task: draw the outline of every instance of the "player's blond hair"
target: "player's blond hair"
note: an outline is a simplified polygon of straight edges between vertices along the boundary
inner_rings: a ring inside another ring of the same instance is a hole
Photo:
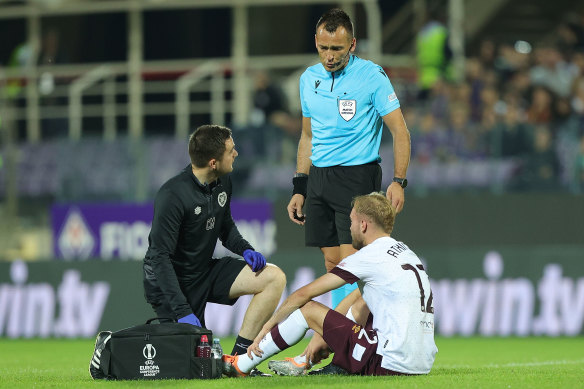
[[[382,192],[373,192],[369,194],[357,196],[352,200],[352,206],[356,213],[366,216],[368,218],[385,232],[390,235],[394,226],[396,211],[390,202]]]

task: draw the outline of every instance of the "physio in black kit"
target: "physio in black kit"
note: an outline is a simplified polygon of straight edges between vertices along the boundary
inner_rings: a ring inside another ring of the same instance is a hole
[[[174,318],[179,322],[200,326],[204,324],[204,310],[207,302],[231,305],[242,295],[254,295],[247,309],[232,355],[244,354],[265,323],[272,315],[279,301],[286,282],[285,274],[275,265],[266,263],[264,256],[255,250],[240,234],[232,218],[230,207],[232,188],[229,176],[233,169],[233,163],[238,154],[229,128],[215,125],[202,125],[190,136],[188,148],[191,163],[177,175],[166,182],[160,189],[155,198],[153,223],[149,238],[149,247],[144,260],[144,284],[146,301],[151,304],[158,317]],[[232,257],[216,258],[212,257],[218,238],[228,250],[242,256],[244,260]]]

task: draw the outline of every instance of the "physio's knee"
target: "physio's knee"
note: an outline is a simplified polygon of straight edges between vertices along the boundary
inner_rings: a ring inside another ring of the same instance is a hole
[[[274,288],[281,291],[285,288],[286,284],[286,276],[284,272],[277,266],[269,263],[263,271],[266,272],[265,286]]]

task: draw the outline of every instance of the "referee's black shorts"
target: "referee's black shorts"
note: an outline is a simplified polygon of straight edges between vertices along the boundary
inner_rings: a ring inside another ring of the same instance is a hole
[[[380,165],[376,162],[363,165],[351,166],[315,167],[311,166],[308,180],[307,195],[304,210],[306,216],[305,229],[305,240],[307,246],[320,247],[331,247],[343,244],[351,244],[350,223],[351,202],[354,197],[380,190],[382,173]]]
[[[241,271],[246,265],[246,261],[232,257],[224,257],[222,258],[213,258],[209,263],[209,267],[199,273],[190,275],[189,281],[179,281],[179,285],[193,312],[204,326],[204,314],[207,302],[216,303],[226,305],[233,305],[237,300],[237,298],[229,299],[229,292],[233,283]],[[176,317],[158,285],[156,279],[152,280],[151,277],[144,277],[145,296],[148,303],[150,303],[156,313],[157,317],[172,318]]]

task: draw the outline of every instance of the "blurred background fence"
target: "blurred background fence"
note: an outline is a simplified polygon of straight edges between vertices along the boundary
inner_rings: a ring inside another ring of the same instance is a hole
[[[135,211],[149,208],[159,186],[188,164],[187,137],[195,127],[209,122],[231,126],[239,153],[233,176],[235,196],[242,202],[238,225],[288,273],[290,290],[324,271],[318,250],[304,249],[302,232],[286,220],[285,205],[290,195],[300,129],[298,78],[306,67],[319,61],[314,48],[314,26],[319,16],[330,7],[342,6],[354,19],[358,55],[384,66],[394,86],[413,139],[406,207],[398,220],[395,234],[425,257],[444,302],[466,293],[448,289],[446,280],[478,278],[495,282],[527,276],[533,287],[512,301],[521,307],[530,298],[530,311],[512,320],[520,327],[491,327],[460,312],[436,320],[444,334],[466,333],[510,334],[580,334],[584,315],[584,103],[584,6],[574,1],[479,0],[343,0],[196,0],[48,0],[0,1],[0,259],[35,261],[4,263],[0,287],[0,334],[86,336],[96,329],[75,324],[60,324],[58,288],[73,285],[105,297],[105,288],[85,289],[80,279],[100,274],[102,283],[114,272],[139,272],[139,262],[130,264],[102,259],[141,259],[149,227],[149,211]],[[42,311],[46,317],[55,316],[55,323],[20,333],[21,307],[47,302],[31,291],[29,305],[8,301],[18,288],[43,284],[43,275],[55,285],[55,312]],[[384,187],[393,175],[392,137],[386,129],[381,148]],[[134,324],[121,310],[104,303],[105,326],[113,327]],[[566,290],[550,300],[538,297],[537,291],[555,283]],[[576,306],[575,323],[567,327],[553,324],[568,320],[561,304]],[[145,308],[138,281],[127,305]],[[244,212],[259,201],[267,216],[259,219]],[[473,305],[496,298],[479,287]],[[70,266],[43,260],[98,260]],[[528,276],[521,273],[533,258],[535,264]],[[83,267],[104,266],[103,274]],[[501,287],[497,298],[512,292]],[[484,320],[499,315],[484,311]],[[452,322],[472,323],[458,328]],[[528,319],[541,324],[526,325]]]

